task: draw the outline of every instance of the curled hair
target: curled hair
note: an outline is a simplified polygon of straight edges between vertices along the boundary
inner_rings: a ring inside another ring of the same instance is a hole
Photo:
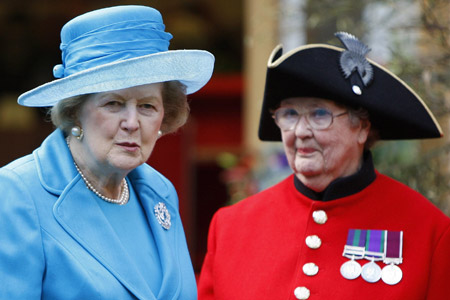
[[[92,94],[87,94],[83,95],[80,95],[61,100],[51,108],[50,112],[51,116],[51,120],[54,125],[55,126],[63,131],[66,136],[68,136],[72,127],[79,126],[79,117],[78,115],[81,110],[81,108],[86,101]]]
[[[369,126],[370,122],[370,116],[369,112],[364,108],[360,107],[355,108],[355,107],[346,106],[349,114],[349,119],[352,126],[358,126],[360,121],[361,121],[363,127]],[[377,129],[372,126],[371,126],[366,142],[364,146],[365,149],[368,150],[379,140],[379,133]]]
[[[187,100],[186,90],[186,86],[178,81],[168,81],[163,83],[162,96],[163,100],[164,112],[164,116],[162,124],[161,129],[164,134],[175,132],[177,130],[186,123],[189,115],[190,109]]]
[[[178,81],[170,81],[166,82],[163,82],[162,93],[162,97],[164,109],[164,115],[161,127],[162,132],[165,134],[174,132],[179,128],[185,124],[188,118],[190,110],[187,100],[186,90],[186,86]],[[66,136],[70,134],[71,127],[79,126],[79,114],[82,107],[92,94],[85,94],[76,96],[59,101],[56,105],[51,108],[50,112],[52,121],[55,126],[63,131]]]

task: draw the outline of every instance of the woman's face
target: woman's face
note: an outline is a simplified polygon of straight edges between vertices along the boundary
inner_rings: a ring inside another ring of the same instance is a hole
[[[357,126],[351,125],[348,113],[334,118],[331,126],[325,129],[317,130],[310,127],[303,114],[292,130],[281,130],[282,138],[285,151],[289,164],[298,178],[309,188],[318,192],[322,191],[334,180],[341,177],[345,177],[357,172],[361,164],[364,145],[370,128],[370,124],[364,124],[360,120]],[[316,108],[324,108],[336,115],[346,112],[345,108],[339,107],[332,101],[315,98],[292,98],[282,101],[280,107],[294,107],[302,114]]]
[[[154,147],[164,116],[164,111],[162,95],[162,83],[156,83],[91,95],[82,107],[79,120],[85,136],[81,141],[83,155],[82,158],[84,167],[88,167],[90,171],[99,174],[108,174],[108,172],[128,172],[147,161]]]

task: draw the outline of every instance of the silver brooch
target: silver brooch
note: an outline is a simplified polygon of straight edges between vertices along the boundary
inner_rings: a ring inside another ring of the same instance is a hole
[[[154,210],[155,216],[158,222],[164,229],[169,230],[171,226],[171,217],[169,212],[165,204],[161,202],[160,202],[154,206]]]

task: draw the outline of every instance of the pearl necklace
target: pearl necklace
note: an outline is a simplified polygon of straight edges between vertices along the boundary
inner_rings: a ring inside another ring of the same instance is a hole
[[[88,189],[95,193],[98,197],[107,202],[115,204],[123,205],[127,203],[129,199],[129,191],[128,184],[125,178],[122,181],[122,192],[119,198],[117,199],[110,198],[103,195],[90,183],[81,171],[78,166],[74,159],[74,164],[77,171],[78,172],[85,183]],[[69,138],[67,138],[66,141],[70,150]]]

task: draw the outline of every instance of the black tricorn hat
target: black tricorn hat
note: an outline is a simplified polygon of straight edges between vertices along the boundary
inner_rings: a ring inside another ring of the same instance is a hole
[[[260,139],[264,141],[281,141],[281,135],[280,130],[273,120],[271,111],[277,108],[282,100],[293,97],[311,97],[329,99],[353,107],[363,107],[369,111],[371,124],[379,131],[379,138],[383,140],[437,138],[443,136],[442,130],[430,110],[419,96],[404,82],[394,74],[385,68],[370,60],[365,58],[365,54],[371,50],[352,35],[340,32],[336,34],[348,49],[340,48],[324,44],[311,44],[294,49],[283,55],[281,45],[277,46],[269,57],[264,96],[258,134]]]

